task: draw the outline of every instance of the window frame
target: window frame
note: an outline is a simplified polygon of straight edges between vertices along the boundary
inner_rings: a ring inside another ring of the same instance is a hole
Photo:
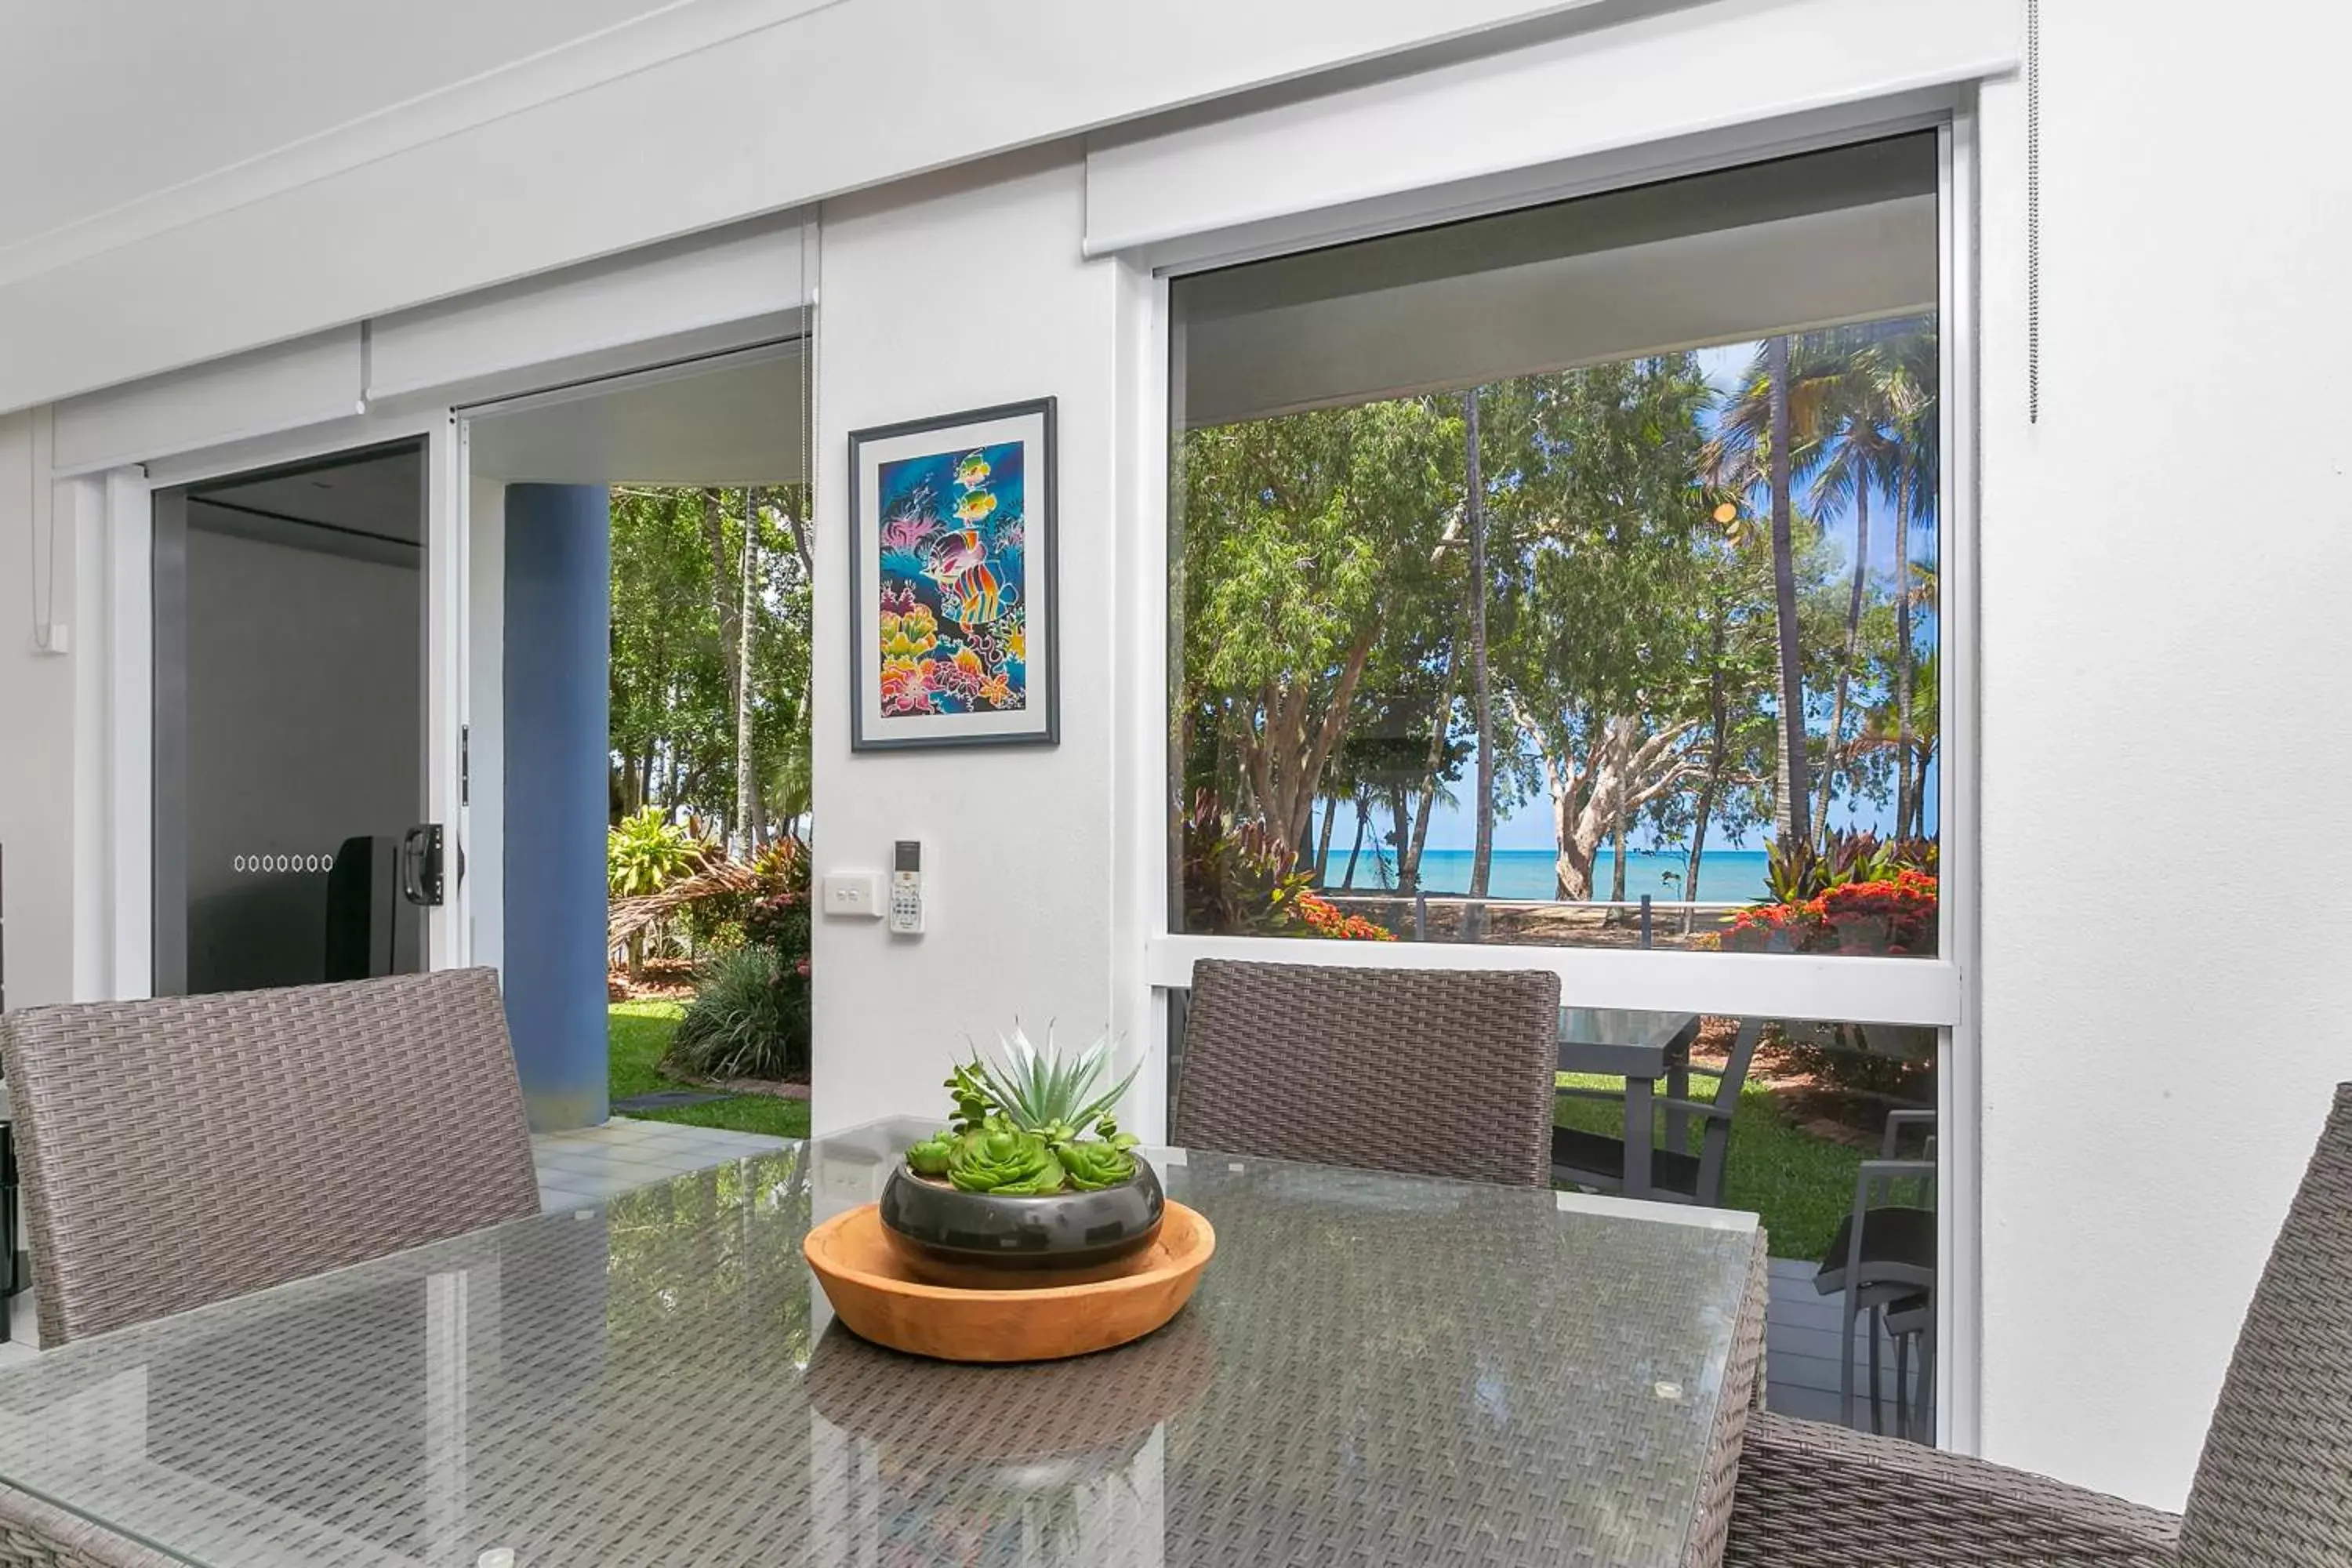
[[[1204,957],[1363,967],[1550,971],[1580,1005],[1923,1025],[1937,1027],[1940,1240],[1938,1443],[1964,1453],[1978,1448],[1979,1103],[1974,977],[1979,943],[1979,717],[1977,710],[1977,135],[1973,89],[1962,89],[1944,107],[1865,106],[1801,137],[1768,124],[1723,139],[1702,158],[1673,145],[1543,184],[1518,182],[1491,202],[1444,187],[1383,205],[1376,218],[1346,213],[1225,237],[1188,237],[1158,251],[1121,256],[1119,372],[1129,414],[1118,433],[1129,528],[1122,531],[1120,689],[1129,710],[1117,742],[1120,1024],[1148,1060],[1168,1061],[1168,993],[1189,985],[1192,964]],[[1937,139],[1941,441],[1939,851],[1944,916],[1940,951],[1934,958],[1722,953],[1434,942],[1391,945],[1171,931],[1173,785],[1169,773],[1171,706],[1182,650],[1171,647],[1169,574],[1171,372],[1181,373],[1167,287],[1173,277],[1362,238],[1925,129]],[[1166,1136],[1165,1073],[1139,1077],[1134,1114],[1147,1136]]]

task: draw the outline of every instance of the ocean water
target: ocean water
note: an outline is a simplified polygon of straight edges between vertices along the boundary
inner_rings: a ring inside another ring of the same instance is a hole
[[[1627,851],[1624,897],[1633,901],[1647,894],[1660,901],[1678,900],[1688,896],[1702,901],[1748,902],[1763,897],[1768,856],[1760,849],[1708,849],[1703,856],[1696,892],[1686,896],[1680,888],[1688,865],[1686,852]],[[1487,893],[1496,899],[1550,900],[1556,895],[1555,856],[1550,850],[1495,851],[1491,858]],[[1471,850],[1428,849],[1422,858],[1422,886],[1430,892],[1465,893],[1468,889],[1473,855]],[[1394,886],[1393,866],[1379,863],[1368,847],[1357,863],[1354,891],[1375,891]],[[1612,884],[1612,858],[1605,847],[1595,864],[1595,897],[1608,898]],[[1326,871],[1325,885],[1335,889],[1348,868],[1345,847],[1335,846]]]

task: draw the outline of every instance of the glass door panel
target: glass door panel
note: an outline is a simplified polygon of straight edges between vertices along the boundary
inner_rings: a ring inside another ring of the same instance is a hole
[[[157,493],[155,500],[156,729],[155,993],[194,994],[357,978],[423,968],[425,888],[423,637],[427,474],[424,445],[410,443]]]

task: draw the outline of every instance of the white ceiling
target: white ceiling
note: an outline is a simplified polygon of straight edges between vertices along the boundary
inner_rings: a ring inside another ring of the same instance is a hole
[[[171,4],[150,0],[0,0],[0,145],[26,155],[0,158],[0,249],[529,59],[667,5],[671,0],[239,0],[236,3]]]
[[[470,460],[474,474],[510,482],[709,485],[797,483],[804,469],[803,361],[797,343],[733,354],[699,365],[603,382],[529,400],[505,411],[475,415],[470,426]]]

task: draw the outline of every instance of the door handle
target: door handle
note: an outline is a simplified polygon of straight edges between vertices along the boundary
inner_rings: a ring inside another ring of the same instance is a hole
[[[399,869],[402,894],[407,901],[419,906],[439,906],[444,902],[443,828],[437,822],[413,826],[404,835],[400,845]]]

